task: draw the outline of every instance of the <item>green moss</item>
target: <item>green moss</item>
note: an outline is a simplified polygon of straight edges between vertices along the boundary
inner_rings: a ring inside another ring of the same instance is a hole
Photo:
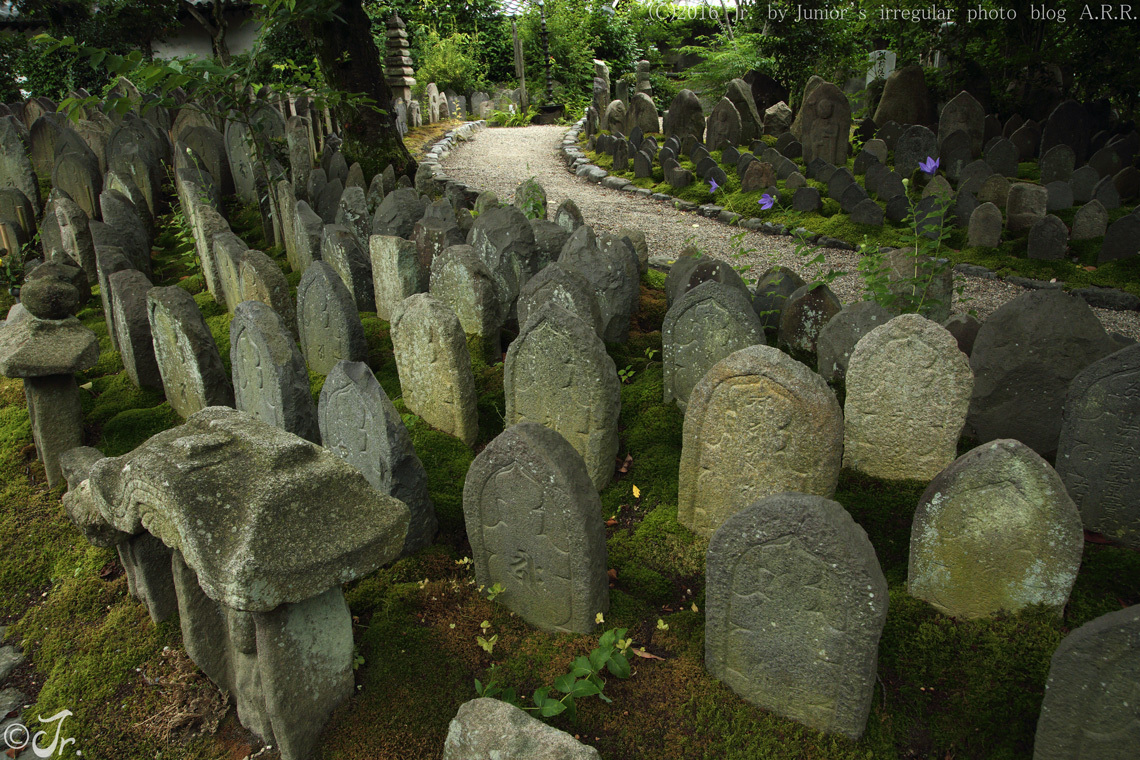
[[[651,288],[658,290],[664,290],[667,273],[654,269],[648,269],[643,276],[643,281]]]
[[[962,621],[939,615],[932,607],[907,595],[901,587],[891,588],[890,609],[880,647],[880,675],[888,686],[895,736],[906,737],[919,755],[985,758],[1029,756],[1051,654],[1062,637],[1058,618],[1046,610],[1031,610],[1015,617]]]
[[[845,507],[854,519],[867,533],[889,584],[903,584],[906,578],[911,528],[914,512],[925,489],[926,483],[882,481],[850,470],[843,470],[834,499]]]
[[[250,248],[264,252],[270,246],[264,234],[260,209],[255,205],[241,203],[238,198],[232,197],[226,205],[226,217],[234,233],[246,243]]]
[[[636,558],[628,555],[629,542],[615,542],[613,551],[609,554],[610,564],[617,572],[617,583],[630,594],[653,606],[664,604],[670,599],[673,593],[673,583],[663,575],[638,564]]]
[[[181,424],[182,420],[167,402],[151,408],[127,409],[117,414],[106,422],[102,429],[102,436],[96,447],[106,456],[117,456],[128,453],[155,434]]]
[[[432,429],[417,416],[404,413],[403,418],[411,434],[414,448],[426,470],[429,495],[433,502],[442,532],[457,535],[464,535],[465,527],[462,506],[462,492],[466,474],[474,457],[473,452],[461,441],[444,433]]]
[[[91,381],[89,390],[82,395],[84,420],[86,424],[97,426],[103,425],[116,416],[124,412],[137,409],[148,409],[162,404],[164,399],[161,392],[153,389],[139,388],[134,385],[124,370],[115,374],[98,377]]]
[[[163,645],[179,646],[177,622],[168,622],[156,627],[140,604],[126,595],[125,577],[108,584],[92,574],[60,580],[40,605],[32,609],[12,630],[39,671],[46,675],[37,699],[27,719],[52,715],[65,708],[74,714],[67,718],[66,731],[86,757],[144,756],[151,757],[167,747],[138,730],[138,725],[158,708],[160,695],[157,690],[143,691],[143,682],[136,669],[153,659],[158,659]],[[194,757],[202,750],[201,741],[181,749],[180,757]]]
[[[310,371],[308,373],[311,394],[315,408],[319,408],[320,395],[327,376]]]
[[[230,346],[230,325],[232,321],[232,315],[223,311],[215,315],[207,316],[205,321],[219,350],[220,356],[226,375],[230,376],[232,371],[231,367]]]

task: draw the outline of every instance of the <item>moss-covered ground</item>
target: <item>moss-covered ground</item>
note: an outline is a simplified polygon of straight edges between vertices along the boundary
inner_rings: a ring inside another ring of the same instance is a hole
[[[616,478],[601,494],[612,578],[611,607],[600,630],[620,625],[648,657],[633,657],[633,677],[605,685],[612,704],[594,698],[580,699],[576,723],[561,715],[550,721],[595,746],[606,760],[649,758],[1028,758],[1050,658],[1065,633],[1099,615],[1140,601],[1140,553],[1087,543],[1080,576],[1062,618],[1040,611],[982,621],[955,621],[905,594],[909,526],[923,483],[887,483],[844,472],[836,497],[868,532],[890,585],[890,608],[879,654],[879,677],[865,737],[857,742],[826,736],[752,706],[706,674],[703,667],[704,543],[679,524],[675,512],[683,415],[662,400],[661,325],[665,310],[662,275],[651,271],[642,282],[640,306],[628,344],[608,346],[618,368],[630,368],[622,387],[621,448]],[[15,676],[34,704],[30,717],[70,709],[67,728],[86,760],[237,760],[257,750],[253,739],[222,706],[216,689],[181,656],[178,620],[155,626],[131,596],[114,551],[91,547],[70,524],[60,503],[62,486],[49,491],[34,453],[20,382],[0,379],[0,620],[31,659]],[[596,636],[551,635],[537,631],[475,589],[462,513],[463,477],[476,452],[425,424],[402,405],[387,322],[365,313],[370,367],[401,413],[428,473],[429,489],[441,522],[436,544],[347,587],[359,655],[356,695],[332,715],[317,754],[326,760],[439,758],[449,721],[461,703],[475,697],[474,679],[514,688],[524,698],[566,671],[571,660],[597,646]],[[87,443],[118,455],[180,421],[160,395],[132,387],[108,341],[97,297],[80,316],[104,343],[100,363],[82,377]],[[174,215],[163,216],[155,254],[159,281],[182,285],[195,294],[225,357],[230,319],[206,292]],[[502,363],[488,363],[478,343],[471,345],[479,396],[480,448],[503,428]],[[235,231],[285,264],[280,250],[265,247],[254,214],[231,208]],[[498,636],[490,652],[478,645],[476,637]],[[312,376],[313,393],[318,394],[324,377]]]
[[[741,192],[741,179],[732,166],[724,166],[728,182],[711,193],[709,182],[698,179],[685,188],[674,188],[666,182],[660,164],[655,164],[652,178],[635,178],[631,163],[628,171],[614,173],[612,156],[586,149],[590,161],[616,176],[630,180],[635,186],[700,204],[714,204],[740,214],[745,218],[755,217],[793,229],[801,228],[858,246],[865,244],[873,251],[881,247],[899,247],[908,244],[907,223],[885,220],[881,227],[858,224],[841,211],[838,201],[827,197],[827,186],[811,178],[806,185],[820,189],[823,200],[819,213],[792,211],[793,190],[786,189],[786,180],[778,180],[778,203],[769,210],[762,210],[758,203],[764,191]],[[1140,257],[1096,264],[1103,237],[1070,243],[1070,258],[1054,261],[1030,259],[1027,255],[1028,232],[1012,233],[1004,228],[998,248],[968,247],[965,228],[952,228],[938,254],[954,262],[985,266],[1003,277],[1013,275],[1043,280],[1057,279],[1073,287],[1101,286],[1119,288],[1140,296]],[[1018,181],[1039,183],[1039,171],[1036,161],[1019,164]],[[908,190],[912,202],[918,201],[927,178],[917,169],[910,179]],[[1053,212],[1071,227],[1077,208]],[[1109,212],[1109,224],[1132,211],[1130,205]],[[678,155],[679,164],[697,177],[694,165],[687,156]],[[804,160],[797,158],[795,162],[801,174],[807,176]],[[717,162],[721,162],[722,150],[709,153]],[[854,172],[854,158],[849,156],[846,167]],[[764,137],[764,141],[773,146],[776,138]],[[663,144],[664,135],[657,135],[658,142]],[[885,210],[885,201],[875,200]],[[742,154],[749,146],[738,146]]]

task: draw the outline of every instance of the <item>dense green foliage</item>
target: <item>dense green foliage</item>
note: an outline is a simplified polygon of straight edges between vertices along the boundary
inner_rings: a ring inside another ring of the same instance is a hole
[[[872,49],[895,50],[899,65],[922,64],[935,97],[943,101],[967,88],[990,110],[1006,116],[1018,111],[1038,116],[1061,97],[1073,97],[1088,103],[1103,97],[1127,119],[1140,103],[1140,68],[1119,65],[1118,52],[1140,46],[1140,26],[1118,18],[1099,18],[1100,8],[1069,0],[1049,4],[1048,10],[1063,17],[1041,18],[1041,5],[1024,0],[1011,3],[955,1],[937,18],[926,0],[857,0],[822,18],[802,19],[799,14],[817,14],[832,8],[826,0],[739,0],[739,11],[732,4],[676,5],[638,0],[553,0],[524,6],[516,20],[532,102],[545,102],[547,61],[543,51],[541,27],[545,16],[553,99],[575,114],[590,100],[594,58],[608,62],[612,81],[631,73],[637,59],[650,60],[656,105],[663,110],[680,87],[688,87],[713,98],[727,80],[754,71],[770,75],[790,90],[791,105],[797,105],[803,85],[813,73],[840,84],[863,75]],[[378,48],[384,50],[386,20],[397,11],[406,22],[413,65],[421,88],[431,81],[460,93],[516,85],[510,20],[497,0],[369,0],[364,3]],[[138,47],[147,55],[151,41],[177,31],[182,0],[110,0],[93,13],[85,0],[18,0],[23,17],[56,37],[73,36],[81,43],[122,54]],[[77,86],[100,91],[106,76],[61,53],[41,56],[16,27],[0,31],[0,100],[16,100],[21,90],[58,99]],[[301,83],[318,77],[311,50],[294,25],[276,25],[262,43],[257,68],[263,82]],[[881,89],[871,87],[870,107]],[[945,65],[932,68],[936,57]]]

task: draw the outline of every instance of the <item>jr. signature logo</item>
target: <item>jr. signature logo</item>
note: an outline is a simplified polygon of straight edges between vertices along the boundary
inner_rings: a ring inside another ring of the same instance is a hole
[[[40,741],[48,736],[48,731],[42,730],[38,731],[33,735],[28,727],[18,722],[9,724],[3,733],[3,741],[8,748],[21,751],[30,745],[32,752],[37,758],[62,757],[66,746],[75,743],[77,739],[63,736],[63,724],[66,718],[74,715],[70,710],[64,709],[52,716],[38,719],[41,724],[48,725],[55,723],[54,736],[48,746],[41,746]],[[76,749],[75,756],[81,756],[82,752]]]

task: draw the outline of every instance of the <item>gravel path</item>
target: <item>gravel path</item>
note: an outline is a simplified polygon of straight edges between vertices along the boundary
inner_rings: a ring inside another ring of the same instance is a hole
[[[753,268],[746,276],[756,277],[773,264],[783,264],[805,275],[805,262],[797,255],[789,238],[748,231],[669,207],[664,203],[593,184],[568,172],[557,151],[567,127],[554,125],[522,128],[494,128],[481,131],[471,142],[458,144],[441,163],[448,175],[477,189],[494,191],[501,201],[510,201],[518,184],[533,176],[544,186],[551,212],[566,198],[572,198],[595,231],[615,232],[623,226],[645,231],[650,256],[676,257],[686,245],[693,243],[707,254],[739,264],[750,264]],[[964,301],[955,301],[954,311],[973,311],[982,320],[1000,305],[1026,291],[1022,287],[1000,281],[956,275],[956,284],[965,284]],[[852,273],[841,277],[830,286],[844,304],[862,299],[863,283],[856,274],[856,254],[826,248],[827,266]],[[1107,329],[1140,340],[1140,313],[1094,309]],[[740,245],[748,252],[734,257]],[[744,237],[739,245],[732,240],[743,233]]]

